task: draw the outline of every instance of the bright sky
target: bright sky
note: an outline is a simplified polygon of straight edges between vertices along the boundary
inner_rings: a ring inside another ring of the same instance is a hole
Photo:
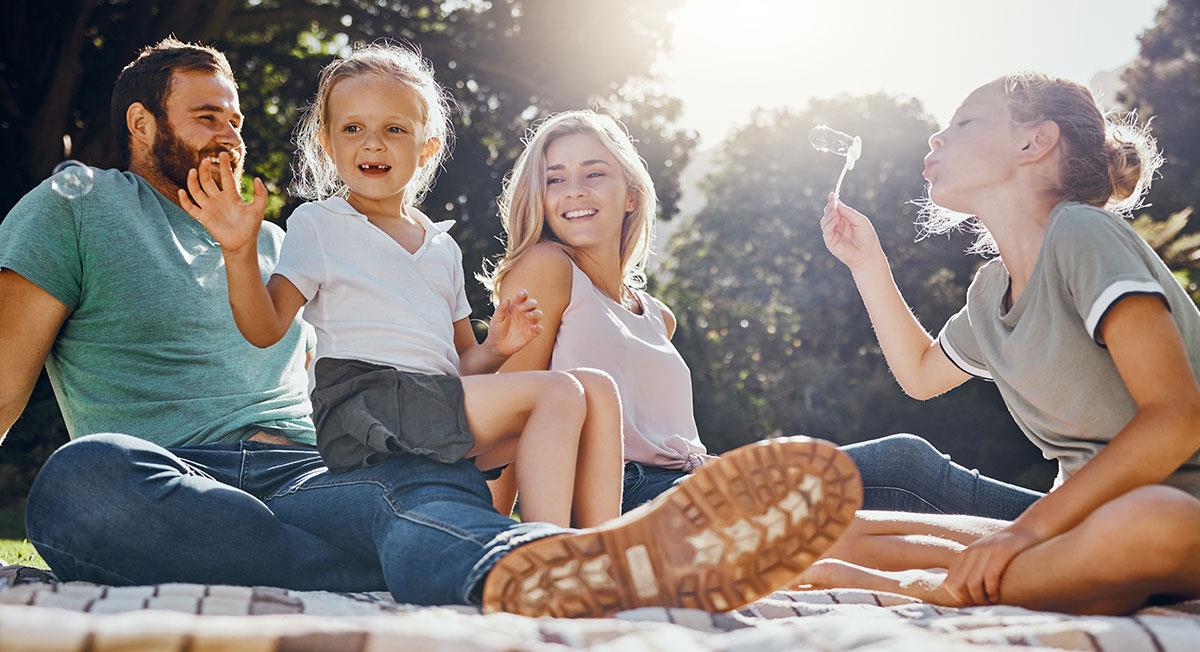
[[[1119,68],[1137,56],[1137,36],[1151,25],[1162,0],[848,0],[691,0],[674,14],[673,49],[657,66],[667,92],[683,100],[682,124],[700,132],[702,148],[717,144],[731,128],[746,123],[755,107],[802,107],[809,98],[880,91],[917,97],[938,120],[945,122],[968,91],[1002,74],[1022,70],[1036,70],[1088,83],[1095,74]]]

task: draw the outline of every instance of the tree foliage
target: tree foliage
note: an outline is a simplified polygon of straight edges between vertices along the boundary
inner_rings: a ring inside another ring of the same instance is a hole
[[[1153,116],[1153,129],[1167,161],[1149,196],[1155,215],[1162,218],[1188,207],[1196,206],[1200,195],[1200,69],[1200,0],[1167,0],[1156,16],[1155,24],[1141,35],[1139,56],[1122,76],[1127,89],[1119,97],[1129,108],[1137,108],[1141,116]]]
[[[944,397],[922,404],[907,398],[890,375],[849,272],[823,246],[818,220],[843,160],[809,147],[807,133],[812,126],[825,123],[863,138],[863,156],[843,185],[842,199],[872,218],[902,291],[926,327],[936,330],[963,305],[967,285],[980,259],[962,253],[971,242],[964,236],[914,241],[917,209],[910,201],[923,194],[922,159],[935,124],[916,101],[875,95],[814,101],[803,112],[763,113],[721,146],[716,167],[706,182],[707,206],[680,227],[671,244],[664,291],[680,322],[676,342],[693,372],[697,414],[705,442],[722,451],[773,433],[812,435],[846,443],[898,432],[919,433],[959,460],[991,474],[1045,488],[1051,473],[1010,418],[992,384],[973,381]]]

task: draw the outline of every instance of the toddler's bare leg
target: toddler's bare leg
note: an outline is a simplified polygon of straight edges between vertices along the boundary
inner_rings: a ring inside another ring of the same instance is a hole
[[[468,455],[477,456],[479,468],[491,468],[515,461],[520,471],[517,478],[518,489],[522,499],[522,517],[526,520],[546,522],[569,527],[579,445],[579,435],[585,417],[586,405],[582,386],[576,378],[566,373],[541,371],[490,375],[467,376],[463,378],[466,414],[477,443]]]

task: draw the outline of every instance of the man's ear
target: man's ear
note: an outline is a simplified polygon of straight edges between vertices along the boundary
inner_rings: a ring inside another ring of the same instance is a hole
[[[129,134],[131,151],[138,148],[133,145],[140,144],[147,152],[151,149],[155,140],[157,129],[156,117],[141,102],[133,102],[126,108],[126,123]]]
[[[426,140],[422,148],[419,158],[418,165],[422,167],[425,165],[429,158],[435,155],[441,149],[441,140],[435,137]]]
[[[1023,138],[1019,159],[1023,162],[1034,162],[1044,158],[1054,151],[1060,140],[1060,129],[1058,124],[1048,119],[1023,129]]]

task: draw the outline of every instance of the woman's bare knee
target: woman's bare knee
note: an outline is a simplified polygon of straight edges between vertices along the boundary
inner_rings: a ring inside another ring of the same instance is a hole
[[[1200,554],[1200,500],[1180,490],[1168,486],[1154,485],[1136,489],[1100,507],[1079,526],[1085,529],[1086,536],[1082,539],[1101,545],[1123,563],[1117,565],[1133,575],[1132,580],[1173,579],[1185,565]]]

